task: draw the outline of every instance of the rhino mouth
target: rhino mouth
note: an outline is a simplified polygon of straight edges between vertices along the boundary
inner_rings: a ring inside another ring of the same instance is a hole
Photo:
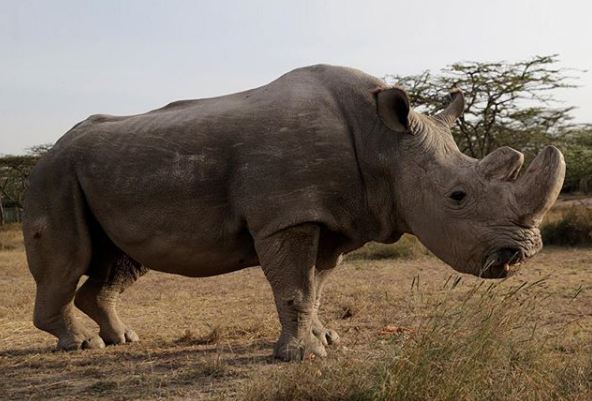
[[[479,277],[497,279],[504,278],[510,275],[513,271],[512,267],[520,265],[524,261],[525,257],[523,252],[517,248],[506,247],[494,251],[487,255],[482,264],[482,267],[478,275]]]

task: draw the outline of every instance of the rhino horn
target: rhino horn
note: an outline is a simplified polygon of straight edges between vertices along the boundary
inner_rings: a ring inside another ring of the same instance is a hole
[[[480,173],[487,179],[495,179],[512,181],[516,178],[524,162],[524,155],[520,152],[506,146],[497,149],[489,154],[478,163],[477,167]]]
[[[518,207],[521,213],[520,219],[523,224],[530,226],[538,226],[542,220],[543,216],[552,206],[556,200],[562,187],[565,175],[565,163],[562,153],[555,146],[547,146],[538,154],[521,177],[516,182],[516,190],[515,194]]]
[[[448,127],[452,127],[457,119],[463,114],[465,106],[464,95],[462,91],[457,88],[453,88],[450,93],[450,96],[452,100],[448,106],[442,111],[434,116],[444,122]]]

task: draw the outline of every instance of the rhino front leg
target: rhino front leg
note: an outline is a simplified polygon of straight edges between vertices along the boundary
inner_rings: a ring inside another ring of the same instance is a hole
[[[274,357],[285,361],[302,360],[307,354],[311,353],[321,357],[326,356],[326,351],[319,338],[314,335],[312,331],[314,308],[316,296],[315,266],[319,235],[319,227],[314,224],[293,227],[267,237],[254,241],[262,268],[272,288],[280,322],[282,327],[281,335],[274,348]]]
[[[339,343],[339,335],[333,330],[325,327],[325,326],[320,320],[318,313],[320,307],[322,291],[327,278],[333,270],[333,266],[331,269],[319,270],[316,273],[316,282],[315,301],[313,309],[312,328],[313,333],[321,342],[325,346]]]

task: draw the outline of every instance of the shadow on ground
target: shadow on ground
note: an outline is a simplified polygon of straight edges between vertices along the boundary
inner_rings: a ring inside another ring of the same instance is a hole
[[[274,366],[271,354],[272,341],[257,341],[247,345],[226,343],[203,346],[190,346],[168,342],[141,343],[107,348],[103,350],[88,350],[66,353],[47,348],[34,347],[0,352],[0,359],[4,367],[5,383],[9,383],[2,398],[13,400],[48,400],[74,396],[78,400],[104,398],[119,400],[181,396],[208,395],[213,379],[219,382],[235,383],[248,378],[248,372]],[[221,391],[218,384],[215,391]]]

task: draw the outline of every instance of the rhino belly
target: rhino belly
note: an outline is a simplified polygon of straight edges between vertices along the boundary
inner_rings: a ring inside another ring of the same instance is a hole
[[[167,179],[158,179],[159,175],[147,168],[137,171],[130,166],[126,172],[127,181],[106,178],[107,174],[96,176],[84,173],[79,176],[90,210],[102,230],[120,249],[139,262],[151,269],[191,276],[207,276],[225,273],[258,264],[252,238],[247,229],[244,221],[228,199],[225,177],[213,175],[206,180],[178,178],[173,174],[159,176]]]
[[[258,264],[252,238],[246,229],[236,228],[229,231],[228,222],[214,213],[197,216],[188,210],[179,209],[173,210],[178,217],[173,219],[169,214],[154,210],[136,208],[135,212],[121,213],[113,212],[109,221],[101,221],[101,215],[96,217],[110,239],[128,255],[153,270],[195,277],[211,276],[230,272]],[[149,222],[141,217],[147,215],[153,216]],[[159,219],[158,212],[163,216]]]

